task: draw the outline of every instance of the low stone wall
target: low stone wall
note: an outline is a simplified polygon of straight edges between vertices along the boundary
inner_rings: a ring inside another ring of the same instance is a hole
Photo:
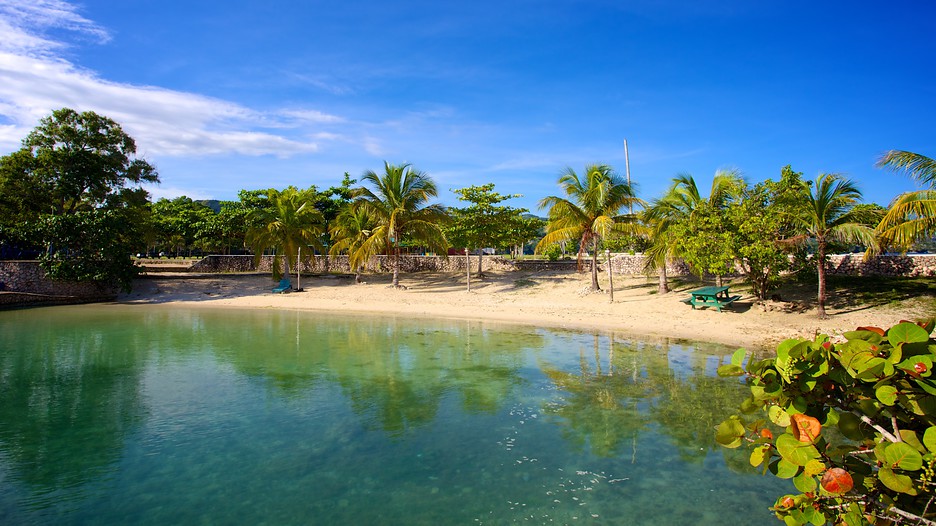
[[[37,261],[0,261],[0,306],[19,306],[35,304],[58,304],[81,303],[113,300],[116,296],[118,289],[98,286],[97,284],[56,281],[47,278]]]
[[[862,254],[831,255],[826,268],[829,274],[846,275],[875,276],[936,277],[936,255],[930,254],[898,255],[885,255],[872,258],[865,262]]]

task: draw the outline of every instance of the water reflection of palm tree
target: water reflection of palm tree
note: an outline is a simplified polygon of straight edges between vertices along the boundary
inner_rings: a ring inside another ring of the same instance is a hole
[[[595,334],[593,344],[595,357],[594,366],[589,362],[584,349],[580,349],[580,366],[578,372],[567,372],[544,365],[543,371],[557,387],[568,394],[562,403],[544,408],[545,413],[556,417],[563,423],[562,434],[577,447],[583,448],[587,445],[593,454],[605,457],[621,454],[627,445],[631,445],[632,455],[636,455],[636,442],[640,432],[646,430],[652,420],[639,408],[640,403],[653,397],[657,390],[653,380],[653,366],[647,367],[649,361],[658,361],[660,354],[641,352],[620,345],[615,351],[613,337],[609,346],[608,373],[604,374],[601,369],[600,338]]]

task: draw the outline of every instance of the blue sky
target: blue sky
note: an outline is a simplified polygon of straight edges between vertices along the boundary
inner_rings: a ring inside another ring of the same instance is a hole
[[[117,120],[136,139],[139,153],[157,166],[163,183],[150,189],[153,196],[234,199],[239,189],[338,184],[346,170],[354,177],[389,163],[409,162],[437,180],[443,204],[458,205],[450,189],[493,182],[499,192],[525,195],[508,203],[533,209],[543,196],[558,195],[557,176],[567,165],[580,172],[587,163],[605,162],[624,174],[623,138],[628,140],[632,177],[642,198],[658,197],[677,173],[691,173],[705,189],[718,168],[739,168],[750,182],[777,177],[787,163],[810,179],[823,172],[840,172],[857,181],[867,200],[887,204],[896,194],[916,188],[907,177],[875,168],[874,161],[889,148],[936,156],[935,4],[928,1],[868,2],[658,0],[654,2],[508,0],[459,2],[417,1],[334,1],[154,0],[113,1],[5,0],[0,6],[0,153],[12,152],[40,118],[61,107],[96,111]]]

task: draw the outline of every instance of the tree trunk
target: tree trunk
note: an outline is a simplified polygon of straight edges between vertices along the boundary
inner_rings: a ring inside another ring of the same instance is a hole
[[[824,261],[826,248],[824,239],[819,239],[818,243],[816,256],[817,258],[818,292],[818,317],[822,319],[829,318],[825,310],[826,288],[825,270]]]
[[[393,252],[394,254],[393,261],[392,287],[397,288],[399,287],[399,258],[400,256],[399,251],[399,247],[394,247]]]
[[[598,251],[598,247],[597,236],[593,242],[592,267],[592,280],[591,291],[596,292],[601,290],[598,283],[598,273],[597,268],[598,256],[597,258]]]
[[[477,273],[476,273],[479,278],[483,277],[482,262],[483,253],[483,249],[479,247],[478,268]]]
[[[283,261],[284,259],[284,273],[283,278],[289,280],[290,278],[291,271],[289,262],[289,258],[288,256],[284,254]]]
[[[721,275],[717,275],[715,276],[716,280],[716,286],[720,287],[723,286],[723,278]]]
[[[659,280],[658,293],[661,294],[665,294],[669,292],[668,281],[666,271],[666,263],[664,262],[658,269]]]

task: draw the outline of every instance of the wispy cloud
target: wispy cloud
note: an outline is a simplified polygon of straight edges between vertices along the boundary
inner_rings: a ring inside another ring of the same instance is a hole
[[[113,82],[100,78],[95,72],[83,69],[56,54],[67,45],[47,37],[44,32],[50,28],[71,30],[103,42],[110,39],[106,31],[77,13],[73,5],[55,0],[7,0],[0,8],[0,118],[7,121],[0,129],[0,147],[11,150],[35,126],[40,118],[61,107],[95,111],[115,119],[137,140],[139,150],[146,155],[190,156],[228,154],[289,156],[319,151],[321,143],[339,135],[321,126],[344,123],[344,118],[308,108],[292,108],[282,111],[256,111],[238,104],[201,95],[162,88]]]

